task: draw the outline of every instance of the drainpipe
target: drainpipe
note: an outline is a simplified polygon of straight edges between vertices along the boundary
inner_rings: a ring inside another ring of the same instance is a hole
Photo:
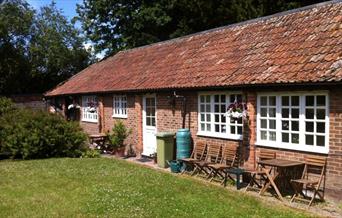
[[[182,117],[182,128],[185,128],[186,114],[186,97],[181,95],[177,95],[176,92],[177,91],[174,91],[172,96],[169,96],[170,100],[171,103],[173,107],[174,107],[176,103],[175,100],[177,99],[181,99],[182,101],[182,113],[181,111]]]

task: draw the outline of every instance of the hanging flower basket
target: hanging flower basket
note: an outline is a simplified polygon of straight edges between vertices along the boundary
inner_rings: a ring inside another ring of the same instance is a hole
[[[68,106],[68,110],[75,108],[76,109],[80,109],[81,107],[77,104],[71,104]]]
[[[230,104],[227,109],[227,112],[225,113],[226,117],[228,117],[235,120],[242,118],[247,118],[247,107],[246,103],[237,102],[233,102],[235,103]]]
[[[87,112],[91,113],[95,113],[97,110],[97,106],[95,102],[89,102],[87,105]]]

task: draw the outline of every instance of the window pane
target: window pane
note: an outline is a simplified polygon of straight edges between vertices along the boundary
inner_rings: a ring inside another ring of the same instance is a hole
[[[209,104],[207,105],[206,106],[206,112],[210,112],[211,111],[210,106],[210,104]]]
[[[270,136],[269,140],[274,141],[276,141],[276,132],[269,132],[269,136]]]
[[[269,129],[275,129],[276,127],[276,120],[269,120]]]
[[[226,108],[224,104],[222,104],[221,107],[221,113],[225,113],[226,112]]]
[[[325,137],[323,136],[316,136],[316,145],[319,146],[324,146],[325,144]]]
[[[242,95],[236,95],[237,102],[242,102]]]
[[[152,121],[151,122],[152,126],[155,126],[155,119],[156,118],[152,117]]]
[[[313,132],[314,130],[314,123],[312,122],[306,122],[306,132]]]
[[[304,105],[309,106],[314,106],[314,96],[306,96],[306,104]]]
[[[216,114],[215,117],[215,122],[219,122],[219,119],[220,115]]]
[[[151,122],[149,117],[146,117],[146,125],[149,126],[151,125]]]
[[[299,142],[299,134],[291,134],[291,142],[295,144],[298,144]]]
[[[299,121],[292,121],[291,124],[292,126],[291,127],[292,131],[299,131]]]
[[[294,106],[299,106],[299,96],[292,96],[291,99],[291,105]]]
[[[274,108],[269,108],[269,117],[275,117],[276,115],[276,109]]]
[[[211,125],[209,124],[206,125],[207,131],[211,131]]]
[[[221,122],[225,123],[226,121],[226,116],[222,115],[221,116]]]
[[[326,101],[325,103],[326,100],[326,97],[324,96],[317,96],[317,106],[325,106],[326,105]]]
[[[299,118],[299,109],[291,109],[291,114],[292,118]]]
[[[263,140],[267,140],[267,133],[268,132],[264,131],[259,132],[261,133],[261,139]]]
[[[214,98],[214,102],[217,102],[218,104],[220,97],[219,95],[215,95]]]
[[[261,108],[261,117],[267,117],[267,108]]]
[[[289,121],[282,121],[282,130],[289,130]]]
[[[282,106],[289,106],[289,96],[282,96]]]
[[[224,103],[226,102],[226,95],[221,95],[221,102]]]
[[[205,131],[205,124],[203,123],[201,123],[201,131]]]
[[[267,120],[263,119],[261,121],[261,128],[267,128]]]
[[[317,109],[316,111],[317,115],[316,113],[317,119],[325,119],[325,109]]]
[[[221,125],[221,131],[222,133],[226,133],[226,125]]]
[[[205,112],[205,105],[200,105],[200,112]]]
[[[305,112],[306,119],[314,119],[314,109],[306,109],[306,114]]]
[[[202,113],[200,117],[202,118],[199,120],[204,121],[205,121],[205,115],[203,114]]]
[[[314,144],[314,140],[313,135],[306,135],[305,139],[306,137],[306,140],[305,144],[308,145],[313,145]]]
[[[231,134],[236,134],[235,128],[236,130],[235,126],[231,126],[230,129]]]
[[[263,96],[260,98],[261,100],[260,104],[263,106],[267,106],[267,97],[265,96]]]
[[[214,112],[219,113],[220,111],[220,106],[219,105],[215,105],[214,108]]]
[[[317,123],[316,130],[316,132],[320,133],[324,133],[325,131],[325,123]]]
[[[200,97],[200,102],[203,103],[205,102],[205,98],[202,94]]]
[[[287,109],[282,109],[282,117],[285,118],[289,118],[289,109],[285,108]]]
[[[238,134],[242,134],[242,127],[240,126],[238,126]]]
[[[219,125],[216,124],[215,127],[215,132],[220,132],[219,129]]]
[[[276,97],[274,96],[270,96],[269,99],[269,105],[271,106],[275,106],[276,104]]]
[[[208,94],[206,97],[206,103],[210,103],[210,96]]]
[[[236,98],[236,96],[234,95],[230,95],[230,101],[231,103],[235,102]]]
[[[282,142],[288,143],[289,141],[289,134],[287,133],[282,133]]]
[[[209,122],[211,121],[211,117],[210,114],[206,114],[206,121]]]

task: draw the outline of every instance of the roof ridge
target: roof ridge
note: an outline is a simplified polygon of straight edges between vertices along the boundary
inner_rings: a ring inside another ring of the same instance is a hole
[[[268,20],[272,18],[284,16],[289,15],[316,8],[330,5],[340,3],[342,3],[342,0],[332,0],[330,1],[322,2],[310,5],[285,11],[284,11],[269,15],[255,18],[236,23],[234,23],[206,30],[174,38],[149,44],[137,47],[131,48],[126,50],[122,50],[113,55],[108,57],[108,58],[116,56],[117,54],[131,52],[137,50],[143,49],[148,47],[152,47],[158,45],[162,45],[175,42],[177,41],[186,39],[195,36],[227,29],[240,26],[257,23],[257,22],[262,21]]]

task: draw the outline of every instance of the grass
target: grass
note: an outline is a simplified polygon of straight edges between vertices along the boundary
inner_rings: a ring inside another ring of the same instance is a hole
[[[124,161],[103,158],[99,159],[54,159],[27,161],[0,161],[0,217],[129,217],[308,217],[308,214],[281,206],[268,205],[253,197],[244,194],[231,191],[209,184],[189,178],[179,177],[166,173],[143,167]]]

